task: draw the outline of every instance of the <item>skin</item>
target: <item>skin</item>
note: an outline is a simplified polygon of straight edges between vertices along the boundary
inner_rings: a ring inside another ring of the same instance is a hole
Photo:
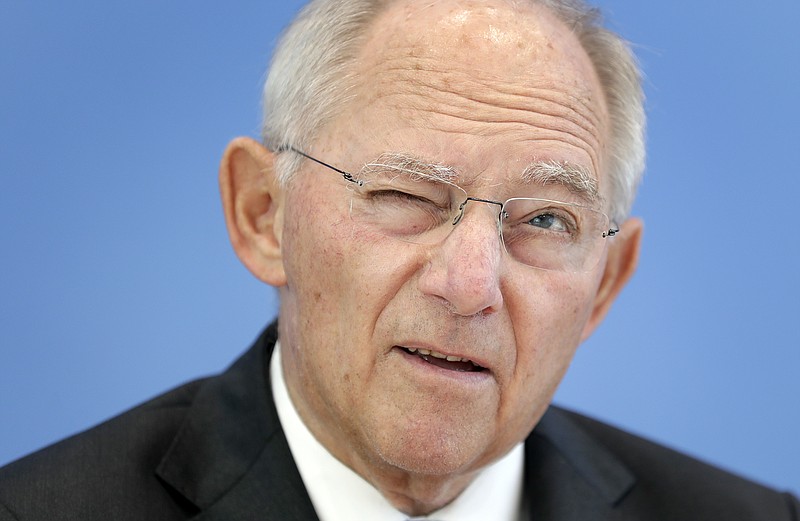
[[[576,274],[532,269],[508,258],[497,236],[494,207],[476,203],[442,244],[421,246],[380,236],[349,220],[347,182],[329,170],[306,160],[298,176],[285,187],[275,181],[274,155],[249,138],[232,141],[222,161],[220,180],[229,234],[240,259],[261,280],[280,289],[280,335],[287,386],[298,412],[316,438],[335,456],[374,485],[396,508],[411,515],[427,514],[451,502],[485,465],[497,460],[528,435],[544,413],[580,342],[590,335],[636,267],[642,222],[627,220],[593,272]],[[588,57],[566,27],[547,12],[530,6],[513,9],[501,1],[474,2],[448,0],[432,3],[397,1],[378,17],[354,72],[361,79],[353,101],[322,133],[308,153],[354,173],[384,152],[401,152],[451,166],[460,174],[457,183],[473,196],[497,200],[528,194],[535,189],[520,179],[525,166],[535,161],[552,160],[586,167],[597,179],[601,196],[608,191],[605,150],[609,122],[602,91]],[[476,361],[488,371],[467,374],[439,369],[403,351],[399,346],[426,348]]]

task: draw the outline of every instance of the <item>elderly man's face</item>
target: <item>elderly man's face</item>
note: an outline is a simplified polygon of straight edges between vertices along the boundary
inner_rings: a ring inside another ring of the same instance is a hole
[[[280,333],[286,378],[294,403],[316,437],[341,460],[372,481],[383,473],[464,477],[499,457],[525,438],[544,412],[580,341],[594,328],[621,283],[612,276],[608,283],[606,254],[592,271],[579,274],[531,268],[510,258],[499,241],[495,206],[471,202],[461,223],[439,244],[421,245],[382,235],[350,218],[351,186],[336,173],[308,160],[284,193],[281,247],[285,284],[281,286]],[[359,87],[354,99],[307,153],[354,173],[386,152],[397,152],[453,167],[460,175],[456,182],[471,196],[500,201],[517,196],[535,196],[537,187],[523,181],[522,172],[529,163],[549,160],[585,168],[597,180],[601,196],[609,194],[604,165],[609,121],[601,90],[587,56],[567,28],[540,9],[511,10],[504,2],[444,2],[398,3],[380,17],[358,62]],[[432,364],[419,355],[421,349],[474,361],[482,370],[462,372]]]

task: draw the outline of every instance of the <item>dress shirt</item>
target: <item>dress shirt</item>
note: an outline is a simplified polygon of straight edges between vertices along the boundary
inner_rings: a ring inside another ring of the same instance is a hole
[[[355,519],[366,519],[378,521],[404,521],[411,519],[445,521],[520,521],[522,510],[522,497],[524,450],[521,443],[514,447],[506,456],[482,470],[468,487],[452,502],[441,509],[426,516],[412,518],[393,507],[376,488],[338,460],[319,443],[302,421],[289,396],[282,370],[280,342],[276,344],[270,364],[271,385],[278,415],[296,464],[320,521],[351,521]]]

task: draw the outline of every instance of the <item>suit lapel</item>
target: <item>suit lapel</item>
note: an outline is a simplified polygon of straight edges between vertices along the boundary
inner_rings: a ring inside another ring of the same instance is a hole
[[[631,471],[610,452],[569,419],[565,412],[555,407],[551,407],[526,441],[525,484],[530,519],[537,521],[606,521],[629,519],[616,508],[634,485],[635,478]]]
[[[234,486],[217,501],[198,515],[193,521],[319,521],[292,458],[286,439],[281,430],[266,445],[264,451],[258,458],[254,464]]]
[[[207,380],[199,391],[173,443],[157,468],[157,474],[168,486],[196,506],[200,513],[195,520],[317,521],[317,517],[296,467],[278,419],[271,392],[268,364],[277,336],[277,325],[272,324],[253,347],[220,376]]]

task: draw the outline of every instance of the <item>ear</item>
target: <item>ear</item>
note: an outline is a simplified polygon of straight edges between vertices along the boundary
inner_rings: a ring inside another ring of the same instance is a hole
[[[283,217],[283,191],[276,177],[274,165],[274,154],[253,139],[241,137],[232,141],[226,149],[220,165],[219,182],[225,218],[230,240],[239,259],[258,279],[277,287],[285,285],[286,281],[281,252],[281,237]]]
[[[638,264],[643,226],[642,219],[632,218],[624,222],[609,248],[603,275],[596,294],[593,308],[589,319],[584,328],[581,340],[586,340],[605,317],[615,299],[634,273]]]

